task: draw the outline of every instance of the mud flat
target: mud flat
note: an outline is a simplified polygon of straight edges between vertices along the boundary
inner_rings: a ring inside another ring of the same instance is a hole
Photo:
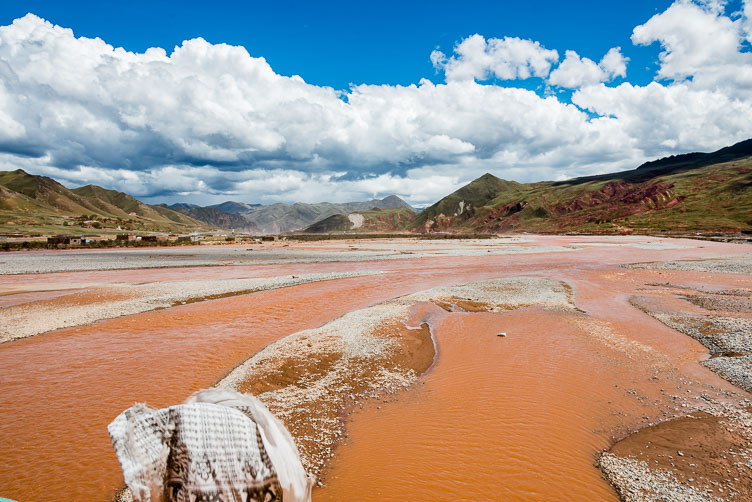
[[[599,463],[610,482],[616,487],[622,500],[630,502],[652,501],[748,501],[752,488],[752,410],[734,406],[724,406],[718,403],[710,403],[701,410],[695,411],[683,417],[641,430],[635,434],[617,443],[601,457]]]

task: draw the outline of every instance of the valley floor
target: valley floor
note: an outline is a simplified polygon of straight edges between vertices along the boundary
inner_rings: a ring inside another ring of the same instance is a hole
[[[319,481],[313,500],[485,500],[741,500],[752,491],[752,395],[752,249],[750,245],[634,236],[518,236],[478,241],[370,240],[273,243],[239,246],[5,253],[0,257],[0,382],[0,496],[21,500],[108,500],[123,483],[105,425],[135,401],[159,408],[179,403],[195,391],[215,384],[254,393],[286,423],[298,443],[305,466]]]

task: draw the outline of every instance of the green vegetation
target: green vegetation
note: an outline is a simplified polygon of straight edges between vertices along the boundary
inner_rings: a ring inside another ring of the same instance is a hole
[[[699,153],[676,156],[647,163],[635,170],[563,181],[522,184],[504,181],[487,174],[438,202],[419,215],[411,225],[413,229],[422,232],[489,232],[524,231],[546,233],[574,232],[591,233],[663,233],[715,232],[734,233],[752,230],[752,140],[748,140],[709,154]]]
[[[0,172],[0,233],[42,234],[49,235],[69,232],[71,226],[87,229],[95,229],[99,235],[112,235],[124,231],[188,233],[195,230],[208,230],[212,227],[187,216],[165,208],[145,204],[124,193],[90,185],[72,190],[47,177],[31,175],[21,170]]]
[[[462,222],[472,218],[475,214],[476,210],[490,204],[495,200],[505,195],[512,199],[518,196],[524,186],[516,182],[504,180],[487,173],[421,212],[413,223],[414,227],[418,228],[432,220],[448,218]]]

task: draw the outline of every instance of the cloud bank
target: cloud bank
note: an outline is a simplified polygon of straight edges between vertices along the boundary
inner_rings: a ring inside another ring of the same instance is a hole
[[[725,14],[724,3],[680,0],[634,29],[630,40],[636,45],[661,44],[656,80],[642,87],[628,82],[628,60],[616,46],[598,61],[564,48],[564,57],[535,41],[511,37],[487,39],[477,33],[458,42],[450,56],[436,50],[429,57],[445,81],[437,84],[425,79],[413,85],[358,85],[344,91],[308,84],[300,77],[278,75],[262,57],[251,56],[244,47],[209,43],[199,38],[184,42],[169,53],[157,47],[138,54],[113,47],[102,40],[76,37],[72,31],[29,14],[0,29],[0,170],[20,168],[54,177],[69,185],[94,184],[126,191],[149,201],[189,200],[205,204],[230,199],[250,202],[359,200],[396,193],[415,204],[428,204],[485,172],[520,181],[555,179],[633,168],[643,161],[667,154],[718,148],[752,136],[752,0],[745,3],[741,12]],[[541,82],[537,92],[513,84],[531,78]],[[557,89],[570,89],[571,99],[560,98]]]

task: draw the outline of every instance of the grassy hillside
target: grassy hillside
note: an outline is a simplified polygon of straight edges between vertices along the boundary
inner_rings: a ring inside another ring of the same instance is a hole
[[[454,232],[480,231],[485,232],[525,231],[550,233],[567,232],[609,233],[652,232],[735,232],[752,230],[752,139],[712,153],[696,153],[670,157],[647,163],[632,171],[580,178],[559,182],[519,184],[504,181],[487,174],[428,208],[409,226],[419,232],[449,231]]]
[[[124,193],[91,185],[70,190],[49,177],[31,175],[21,170],[0,172],[0,232],[53,234],[58,233],[92,233],[111,234],[119,231],[176,232],[188,232],[200,229],[211,229],[209,225],[169,209],[145,204]]]
[[[477,210],[491,204],[494,199],[507,195],[511,198],[518,197],[523,186],[517,182],[504,180],[487,173],[472,182],[449,195],[420,213],[411,226],[417,229],[430,230],[445,230],[450,227],[463,225],[471,221],[475,218]]]

